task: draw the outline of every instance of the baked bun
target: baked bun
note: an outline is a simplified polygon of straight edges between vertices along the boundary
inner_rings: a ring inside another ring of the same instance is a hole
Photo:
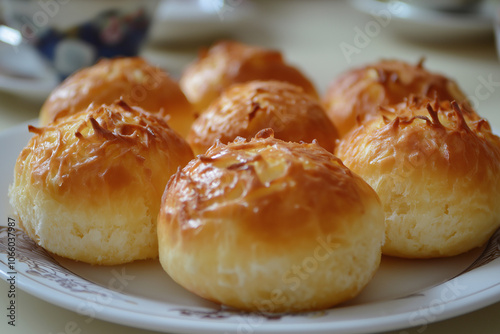
[[[303,88],[306,93],[318,98],[316,90],[310,80],[296,68],[286,63],[281,53],[277,51],[230,41],[220,41],[207,50],[202,50],[197,60],[186,68],[180,80],[180,85],[188,99],[199,113],[203,112],[220,94],[224,90],[232,84],[255,80],[276,80],[289,82]]]
[[[137,109],[128,107],[123,101],[113,105],[97,107],[60,119],[43,128],[29,127],[34,135],[16,161],[14,182],[9,189],[10,201],[20,219],[21,226],[31,239],[47,250],[61,256],[93,264],[115,265],[141,259],[158,257],[156,221],[164,188],[169,178],[179,166],[184,166],[193,156],[188,144],[162,120]]]
[[[97,106],[104,104],[111,104],[117,100],[122,99],[131,106],[138,106],[147,111],[155,114],[166,119],[170,127],[182,135],[186,135],[194,119],[192,107],[184,95],[176,81],[160,68],[152,65],[142,58],[126,58],[104,59],[92,66],[81,70],[66,79],[62,84],[55,88],[43,105],[40,114],[40,123],[45,126],[56,119],[85,110],[92,103]]]
[[[384,206],[386,218],[386,240],[383,250],[384,254],[409,258],[425,258],[454,256],[484,244],[500,224],[500,140],[491,131],[489,124],[483,119],[471,120],[470,115],[466,117],[457,103],[430,104],[422,100],[418,103],[402,104],[394,108],[385,108],[386,112],[381,116],[362,125],[342,139],[336,152],[345,165],[365,179],[377,192]]]
[[[272,128],[276,138],[286,141],[298,141],[311,142],[316,139],[320,145],[329,151],[333,152],[338,135],[334,126],[326,115],[325,110],[318,101],[305,92],[299,87],[288,83],[276,81],[252,81],[240,84],[235,84],[222,93],[194,123],[188,136],[188,141],[196,154],[203,153],[218,140],[225,144],[232,141],[238,136],[249,139],[265,128]]]
[[[182,286],[204,298],[244,310],[266,312],[289,312],[328,308],[357,295],[374,274],[379,265],[384,234],[384,217],[380,202],[375,192],[359,177],[346,168],[339,159],[316,144],[302,144],[282,141],[269,136],[272,130],[267,128],[247,143],[241,138],[227,145],[219,144],[210,148],[205,155],[200,155],[172,177],[163,196],[158,221],[158,233],[161,264],[167,273]]]
[[[377,115],[378,106],[397,104],[402,102],[411,95],[419,95],[462,103],[466,100],[466,96],[454,81],[442,75],[430,72],[423,67],[422,61],[416,65],[409,64],[405,62],[396,60],[382,60],[382,61],[360,68],[353,69],[343,74],[330,85],[324,98],[324,103],[329,117],[337,127],[341,137],[345,135],[360,122],[368,121]]]

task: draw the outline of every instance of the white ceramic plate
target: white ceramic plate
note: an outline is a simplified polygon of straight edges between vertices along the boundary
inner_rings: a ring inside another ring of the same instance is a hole
[[[499,6],[493,1],[484,1],[473,10],[466,12],[441,11],[415,5],[419,0],[399,1],[395,0],[354,0],[349,2],[358,10],[368,15],[372,19],[363,27],[368,35],[379,29],[387,29],[405,37],[421,40],[444,43],[449,42],[461,42],[489,36],[493,34],[495,6]]]
[[[43,101],[55,87],[59,82],[59,78],[55,72],[49,67],[46,61],[39,56],[33,48],[25,44],[14,46],[1,42],[0,43],[0,90],[21,96],[28,99],[39,101]]]
[[[0,276],[7,281],[13,275],[19,288],[46,301],[88,316],[135,327],[166,332],[193,333],[369,333],[411,327],[424,328],[429,323],[472,311],[500,300],[500,231],[495,234],[486,247],[457,257],[431,260],[407,260],[384,258],[380,269],[372,281],[355,300],[335,308],[318,312],[279,315],[246,313],[219,306],[193,295],[176,284],[163,272],[157,260],[141,261],[121,266],[104,267],[82,264],[51,255],[36,245],[23,233],[17,230],[9,236],[14,244],[15,260],[9,259],[7,250],[9,233],[7,227],[1,226],[0,231]],[[0,181],[0,213],[2,225],[7,225],[9,217],[13,217],[7,198],[7,187],[11,181],[16,158],[30,136],[26,124],[0,133],[0,173],[5,176]]]

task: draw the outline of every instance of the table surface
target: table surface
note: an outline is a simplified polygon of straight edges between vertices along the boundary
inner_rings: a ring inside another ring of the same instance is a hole
[[[313,80],[320,92],[324,93],[329,83],[339,74],[347,69],[384,58],[396,58],[416,63],[424,56],[427,69],[441,72],[455,79],[473,101],[479,113],[491,123],[493,128],[500,129],[500,95],[497,91],[500,87],[500,68],[493,35],[458,43],[436,42],[432,43],[405,38],[397,34],[397,25],[390,22],[384,27],[371,33],[361,45],[358,34],[373,25],[374,18],[358,12],[345,1],[255,1],[250,19],[238,26],[232,25],[230,31],[213,37],[212,41],[219,38],[233,38],[247,43],[261,45],[281,50],[289,62],[298,66]],[[83,324],[80,333],[126,333],[144,334],[153,332],[114,324],[98,320],[86,323],[81,315],[52,305],[18,290],[17,303],[17,327],[8,326],[6,319],[0,320],[0,333],[68,333],[67,323],[73,321]],[[425,329],[425,333],[500,333],[500,302],[477,311],[461,316],[429,325]],[[165,43],[145,46],[142,55],[155,64],[162,66],[174,75],[179,75],[183,67],[196,58],[198,48],[211,42],[206,40],[202,42],[178,44]],[[33,101],[22,96],[16,96],[0,91],[0,131],[36,117],[43,101]],[[0,281],[0,309],[7,308],[7,282]],[[396,330],[390,333],[423,333],[423,328]],[[348,45],[353,46],[357,49],[347,57],[342,48]],[[238,1],[234,1],[232,11],[238,11]]]

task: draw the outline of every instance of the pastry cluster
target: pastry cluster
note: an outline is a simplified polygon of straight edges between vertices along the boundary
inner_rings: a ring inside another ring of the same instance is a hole
[[[162,70],[139,58],[107,59],[72,75],[51,93],[40,112],[41,127],[28,127],[33,136],[18,158],[8,196],[26,234],[48,251],[74,260],[101,265],[121,264],[142,259],[157,258],[168,275],[184,288],[208,300],[247,311],[268,312],[297,312],[330,308],[357,296],[377,272],[383,255],[411,258],[449,257],[482,246],[500,225],[500,140],[451,78],[425,70],[422,61],[416,65],[389,59],[349,71],[335,79],[321,99],[308,76],[288,63],[279,51],[224,40],[201,52],[198,58],[186,68],[178,82]]]

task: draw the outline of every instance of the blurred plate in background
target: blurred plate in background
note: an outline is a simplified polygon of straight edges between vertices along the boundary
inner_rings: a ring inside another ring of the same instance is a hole
[[[231,31],[231,27],[241,24],[248,20],[251,16],[253,12],[253,4],[248,0],[162,0],[158,7],[154,23],[149,36],[149,41],[153,43],[164,44],[185,44],[194,43],[217,38],[224,37]]]
[[[481,38],[492,36],[493,31],[495,7],[497,5],[492,1],[478,1],[477,5],[460,8],[456,10],[441,10],[415,5],[410,1],[354,0],[350,2],[356,9],[372,17],[374,22],[378,24],[378,29],[387,29],[396,33],[402,36],[424,41],[439,42],[459,42]]]

